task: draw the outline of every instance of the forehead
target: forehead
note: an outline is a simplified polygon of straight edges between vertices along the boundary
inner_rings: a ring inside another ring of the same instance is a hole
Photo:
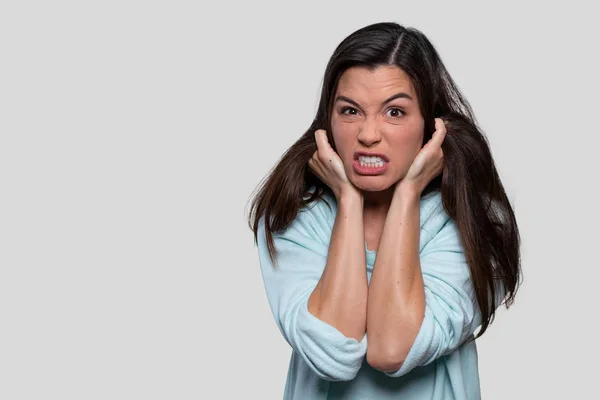
[[[380,66],[373,70],[369,70],[363,67],[352,67],[346,70],[342,75],[339,80],[336,94],[351,97],[362,97],[365,99],[371,99],[386,98],[398,92],[403,92],[408,93],[411,97],[416,98],[412,84],[407,74],[399,68],[394,66]]]

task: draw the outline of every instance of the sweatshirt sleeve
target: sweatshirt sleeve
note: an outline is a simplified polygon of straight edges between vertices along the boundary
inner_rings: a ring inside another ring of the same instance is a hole
[[[366,334],[361,341],[344,336],[339,330],[316,317],[308,311],[308,299],[317,284],[326,265],[328,246],[315,238],[315,222],[307,211],[300,211],[297,217],[285,231],[274,234],[274,241],[278,254],[275,268],[270,259],[265,241],[264,218],[259,222],[258,247],[259,259],[268,301],[276,323],[285,339],[289,344],[320,378],[332,381],[345,381],[353,379],[357,374],[362,364],[367,349]]]
[[[391,377],[401,377],[417,367],[429,364],[438,358],[454,351],[470,337],[481,323],[481,315],[471,279],[469,267],[466,260],[456,224],[452,219],[448,219],[437,234],[426,244],[420,256],[421,269],[423,276],[426,306],[423,322],[412,346],[404,362],[398,371],[385,373]]]

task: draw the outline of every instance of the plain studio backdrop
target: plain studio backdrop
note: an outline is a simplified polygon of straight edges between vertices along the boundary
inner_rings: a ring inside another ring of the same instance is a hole
[[[431,40],[474,111],[489,140],[501,176],[515,208],[522,236],[523,284],[512,309],[501,308],[494,323],[478,343],[482,391],[484,399],[589,398],[596,395],[597,321],[598,235],[598,63],[596,14],[583,2],[503,2],[494,4],[446,2],[304,2],[297,4],[247,2],[206,4],[192,1],[116,1],[90,2],[4,2],[0,8],[0,269],[0,399],[276,399],[282,396],[291,350],[276,327],[266,299],[253,238],[244,218],[250,194],[287,148],[307,129],[315,114],[324,68],[337,43],[356,29],[375,22],[393,21],[422,30]]]

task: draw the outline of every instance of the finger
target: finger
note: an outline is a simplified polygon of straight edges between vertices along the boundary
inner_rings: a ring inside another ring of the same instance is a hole
[[[436,129],[432,137],[431,141],[435,144],[439,146],[441,146],[441,145],[445,138],[447,132],[446,127],[444,121],[440,118],[436,118],[435,121],[435,127]]]
[[[441,119],[437,118],[435,120],[435,131],[425,146],[429,148],[430,147],[437,148],[441,148],[445,137],[446,137],[446,128],[443,123]]]
[[[316,172],[315,170],[316,168],[316,163],[312,157],[308,162],[308,165],[311,171]]]
[[[333,149],[329,143],[325,130],[319,130],[315,133],[317,142],[318,152],[319,159],[324,163],[328,162],[332,162],[333,158],[335,157],[335,153]]]
[[[317,153],[315,152],[311,158],[309,160],[309,164],[314,170],[315,165],[319,164]]]
[[[310,161],[309,159],[309,166],[313,173],[322,180],[324,179],[324,176],[323,171],[320,164],[316,161],[311,159]]]
[[[325,130],[324,129],[320,129],[315,132],[315,140],[316,138],[318,148],[325,150],[332,150],[332,148],[328,140],[328,138]]]
[[[309,165],[313,170],[319,168],[317,169],[321,169],[322,165],[322,163],[317,153],[312,154],[314,155],[309,160]]]

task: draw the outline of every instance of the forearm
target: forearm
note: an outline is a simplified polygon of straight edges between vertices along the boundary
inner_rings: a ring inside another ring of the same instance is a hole
[[[366,273],[366,259],[364,246],[363,201],[362,196],[341,196],[338,203],[338,209],[331,237],[326,267],[317,285],[309,298],[308,309],[315,316],[333,326],[346,336],[361,340],[366,332],[366,324],[368,285]]]
[[[369,288],[367,327],[369,342],[367,359],[383,368],[396,369],[406,356],[419,330],[425,312],[425,297],[419,257],[420,217],[420,197],[417,191],[399,191],[394,197],[387,215]]]

